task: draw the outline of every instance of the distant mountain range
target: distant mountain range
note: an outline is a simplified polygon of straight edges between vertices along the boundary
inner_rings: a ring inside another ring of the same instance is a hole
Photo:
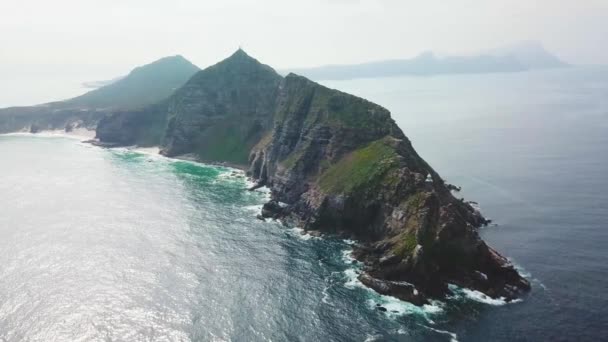
[[[332,80],[385,77],[405,75],[471,74],[478,73],[515,72],[537,69],[566,67],[569,65],[544,49],[541,43],[534,41],[527,41],[491,50],[472,56],[452,56],[440,57],[432,52],[426,52],[410,59],[402,59],[378,61],[352,65],[330,65],[308,68],[297,68],[285,70],[285,73],[292,72],[315,80]]]

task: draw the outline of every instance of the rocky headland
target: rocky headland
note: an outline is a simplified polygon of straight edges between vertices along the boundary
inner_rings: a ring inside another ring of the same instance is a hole
[[[521,276],[509,261],[482,241],[477,229],[487,223],[483,216],[468,203],[454,197],[448,184],[417,154],[409,140],[393,120],[388,110],[366,100],[326,87],[294,74],[283,77],[270,68],[239,50],[226,60],[197,73],[166,100],[141,109],[117,111],[104,115],[97,126],[99,143],[116,145],[157,144],[165,156],[195,155],[199,161],[228,164],[244,168],[257,185],[271,188],[273,200],[264,206],[262,214],[308,230],[348,236],[359,241],[354,256],[366,265],[359,281],[380,293],[394,296],[419,305],[451,293],[448,284],[474,289],[496,298],[514,299],[531,288],[529,282]]]

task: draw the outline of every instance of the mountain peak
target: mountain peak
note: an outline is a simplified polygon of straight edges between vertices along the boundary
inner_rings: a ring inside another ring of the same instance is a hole
[[[197,79],[205,75],[218,72],[222,73],[227,72],[239,74],[242,73],[248,73],[254,71],[262,71],[270,72],[274,74],[277,73],[271,67],[262,63],[248,54],[241,48],[239,47],[235,52],[225,59],[216,64],[209,67],[201,71],[197,75]]]
[[[218,64],[229,61],[241,61],[239,62],[248,61],[254,61],[258,63],[259,63],[256,59],[247,54],[240,46],[236,51],[227,58]]]

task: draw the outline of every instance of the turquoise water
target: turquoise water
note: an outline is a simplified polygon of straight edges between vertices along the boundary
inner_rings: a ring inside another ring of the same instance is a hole
[[[13,341],[427,341],[595,340],[608,335],[607,279],[608,169],[608,70],[599,68],[534,73],[369,80],[333,82],[329,85],[368,98],[389,108],[416,148],[448,181],[463,186],[463,196],[476,201],[496,225],[482,230],[483,238],[514,261],[533,283],[532,293],[519,303],[505,304],[459,290],[454,298],[419,308],[368,291],[355,280],[358,267],[348,256],[352,241],[304,236],[298,230],[254,218],[268,194],[248,191],[245,177],[229,169],[199,165],[121,149],[104,150],[71,139],[27,136],[0,136],[0,340]],[[387,307],[387,313],[376,310],[377,303]]]

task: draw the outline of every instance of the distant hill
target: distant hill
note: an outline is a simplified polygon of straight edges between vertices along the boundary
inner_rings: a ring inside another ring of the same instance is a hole
[[[72,99],[34,106],[15,107],[0,109],[0,133],[23,131],[38,132],[36,131],[82,128],[94,129],[102,118],[111,113],[119,111],[137,110],[150,107],[154,104],[162,103],[173,94],[175,90],[183,86],[200,69],[181,56],[174,56],[164,58],[149,64],[134,69],[127,76],[116,78],[99,88]]]
[[[163,58],[152,63],[136,68],[126,76],[113,81],[105,82],[104,86],[72,99],[54,104],[63,107],[102,108],[134,108],[156,103],[168,97],[177,89],[183,85],[200,69],[182,56],[172,56]]]
[[[567,67],[569,65],[552,54],[545,49],[539,41],[524,41],[512,45],[498,48],[488,51],[487,53],[493,56],[512,56],[527,68],[530,69],[537,69],[554,68]]]
[[[352,65],[331,65],[309,68],[297,68],[286,70],[285,73],[291,72],[318,80],[331,80],[385,77],[405,75],[471,74],[478,73],[511,72],[519,72],[533,69],[562,67],[569,66],[545,50],[539,42],[522,42],[512,46],[496,49],[474,56],[454,56],[440,57],[431,52],[425,52],[416,57],[409,59],[386,60]]]

